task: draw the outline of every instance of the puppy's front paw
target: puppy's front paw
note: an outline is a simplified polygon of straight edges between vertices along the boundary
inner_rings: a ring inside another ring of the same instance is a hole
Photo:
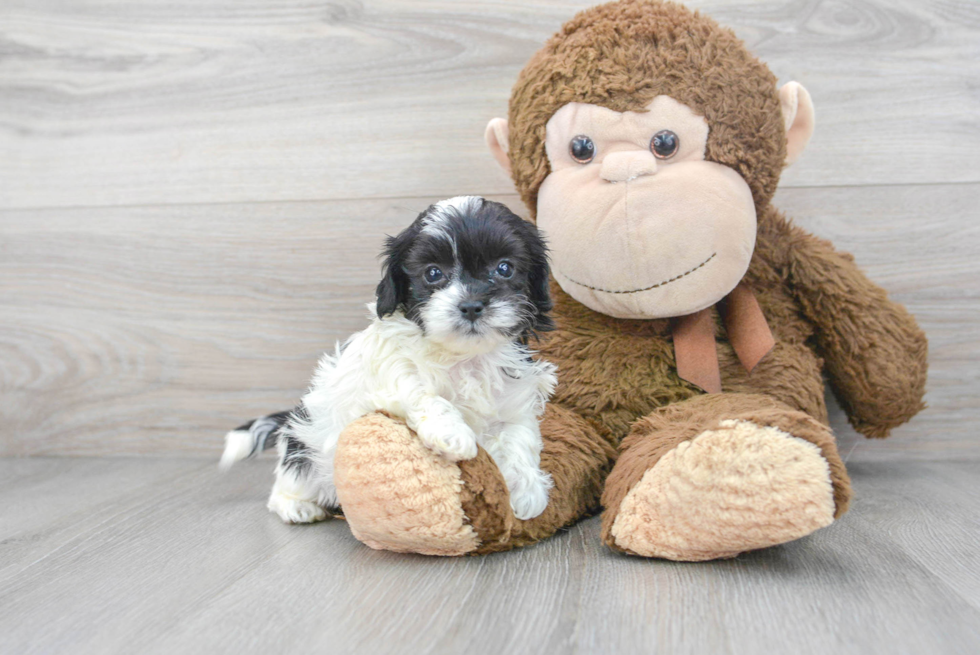
[[[477,456],[477,444],[476,435],[468,425],[461,421],[439,416],[435,416],[422,421],[418,426],[417,433],[424,445],[453,462],[472,459]]]
[[[327,515],[325,510],[317,503],[290,495],[275,488],[269,498],[267,506],[270,511],[276,513],[284,523],[311,523],[324,520]]]
[[[523,520],[529,520],[542,514],[547,507],[549,496],[549,491],[553,485],[550,475],[538,469],[527,471],[512,483],[508,480],[508,485],[510,489],[511,506],[516,518]]]

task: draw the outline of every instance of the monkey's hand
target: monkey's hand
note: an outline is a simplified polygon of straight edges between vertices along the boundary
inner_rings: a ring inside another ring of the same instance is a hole
[[[927,371],[927,340],[915,320],[903,306],[888,299],[886,292],[868,279],[848,254],[838,252],[828,243],[793,225],[784,236],[789,239],[788,274],[798,301],[808,319],[815,325],[818,354],[824,358],[831,384],[838,399],[856,430],[869,437],[882,438],[888,436],[891,429],[909,420],[925,406],[922,401]]]

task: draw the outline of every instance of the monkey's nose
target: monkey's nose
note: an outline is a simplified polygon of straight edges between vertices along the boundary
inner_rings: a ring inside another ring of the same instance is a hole
[[[482,314],[484,310],[484,303],[479,301],[473,301],[469,302],[460,303],[459,308],[464,317],[471,322],[475,322]]]
[[[611,182],[626,182],[647,175],[651,175],[657,172],[657,163],[652,153],[645,151],[629,151],[627,152],[615,152],[607,154],[604,158],[600,170],[600,176],[605,180]]]

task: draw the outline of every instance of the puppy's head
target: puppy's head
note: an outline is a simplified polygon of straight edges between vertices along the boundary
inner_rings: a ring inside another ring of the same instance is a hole
[[[388,238],[384,255],[384,276],[377,289],[377,315],[382,318],[399,310],[421,327],[427,337],[458,350],[481,350],[506,340],[525,339],[537,332],[554,328],[548,313],[552,307],[548,290],[548,268],[546,248],[535,227],[514,214],[504,205],[473,196],[463,196],[439,202],[422,212],[413,224],[397,236]]]

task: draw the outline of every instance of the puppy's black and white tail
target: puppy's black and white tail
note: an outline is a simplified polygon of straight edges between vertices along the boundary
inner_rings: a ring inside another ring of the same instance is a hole
[[[260,417],[241,426],[227,433],[225,437],[225,448],[218,467],[226,471],[237,461],[255,456],[265,450],[275,447],[278,440],[280,427],[284,426],[296,410],[291,410]]]

